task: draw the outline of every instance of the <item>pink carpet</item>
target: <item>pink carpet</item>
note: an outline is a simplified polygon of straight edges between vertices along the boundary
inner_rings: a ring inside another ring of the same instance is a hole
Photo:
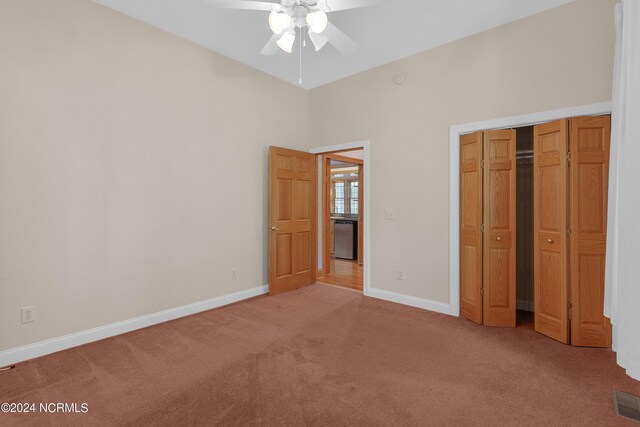
[[[233,425],[363,425],[458,425],[639,426],[638,422],[615,416],[611,395],[613,388],[640,395],[640,384],[626,376],[615,362],[615,353],[606,349],[577,348],[563,345],[523,327],[512,329],[485,328],[464,320],[369,298],[353,291],[324,285],[317,285],[275,297],[261,297],[22,363],[12,370],[0,373],[0,402],[87,402],[87,414],[0,414],[0,425]]]

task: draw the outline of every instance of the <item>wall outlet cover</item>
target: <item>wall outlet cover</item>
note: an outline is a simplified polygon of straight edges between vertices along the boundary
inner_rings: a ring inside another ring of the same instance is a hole
[[[35,322],[35,306],[26,306],[28,307],[23,307],[21,310],[21,323],[24,324],[28,323]]]

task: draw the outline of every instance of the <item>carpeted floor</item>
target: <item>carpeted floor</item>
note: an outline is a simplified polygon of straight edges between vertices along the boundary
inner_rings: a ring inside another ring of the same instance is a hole
[[[626,377],[610,350],[568,347],[535,333],[530,328],[502,329],[481,327],[464,320],[365,297],[354,291],[323,285],[316,285],[275,297],[261,297],[22,363],[12,370],[0,373],[0,402],[87,402],[87,414],[0,414],[0,425],[270,425],[274,426],[297,425],[477,425],[638,426],[637,422],[614,416],[611,393],[614,388],[640,395],[640,383]]]

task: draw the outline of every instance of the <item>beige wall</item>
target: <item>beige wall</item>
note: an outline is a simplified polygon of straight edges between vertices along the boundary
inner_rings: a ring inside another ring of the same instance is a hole
[[[0,13],[0,350],[267,284],[266,206],[267,147],[271,144],[307,148],[307,92],[86,0],[1,0]],[[20,325],[20,307],[36,305],[37,322]],[[230,281],[231,268],[239,269],[239,279]]]
[[[372,286],[441,302],[448,301],[448,128],[455,124],[608,100],[611,87],[613,39],[612,0],[584,0],[319,88],[309,93],[86,0],[2,0],[0,10],[0,351],[77,331],[265,284],[267,280],[267,146],[271,144],[301,149],[367,139],[371,141]],[[37,322],[20,325],[20,307],[37,305]],[[397,208],[396,221],[384,220],[384,208]],[[405,74],[406,82],[400,87],[393,82],[394,74]],[[407,270],[404,283],[395,280],[398,267]],[[239,279],[230,280],[230,269],[239,269]],[[324,119],[309,122],[307,113]]]
[[[610,100],[614,43],[613,0],[579,0],[574,3],[363,73],[311,91],[310,100],[310,117],[323,117],[310,123],[311,146],[320,146],[363,140],[371,140],[371,283],[374,287],[441,302],[448,302],[449,229],[448,146],[449,125],[459,124]],[[397,220],[384,220],[384,208],[397,208]],[[406,270],[406,278],[403,283],[395,280],[398,268]],[[402,85],[395,85],[393,75],[403,74],[407,81]]]

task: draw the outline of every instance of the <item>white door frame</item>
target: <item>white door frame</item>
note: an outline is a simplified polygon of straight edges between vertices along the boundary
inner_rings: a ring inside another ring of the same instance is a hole
[[[451,126],[449,141],[450,148],[449,207],[450,216],[449,231],[449,294],[450,314],[454,316],[460,316],[460,256],[459,236],[460,206],[459,202],[460,194],[459,140],[461,135],[478,131],[528,126],[570,117],[609,114],[611,113],[611,102],[597,103],[523,115]]]
[[[330,146],[316,147],[309,149],[309,153],[320,154],[362,148],[364,151],[364,222],[363,227],[364,231],[363,284],[363,293],[366,297],[370,295],[370,246],[371,242],[370,223],[371,216],[370,215],[370,178],[371,174],[370,151],[370,144],[368,140],[359,141],[334,145]]]

